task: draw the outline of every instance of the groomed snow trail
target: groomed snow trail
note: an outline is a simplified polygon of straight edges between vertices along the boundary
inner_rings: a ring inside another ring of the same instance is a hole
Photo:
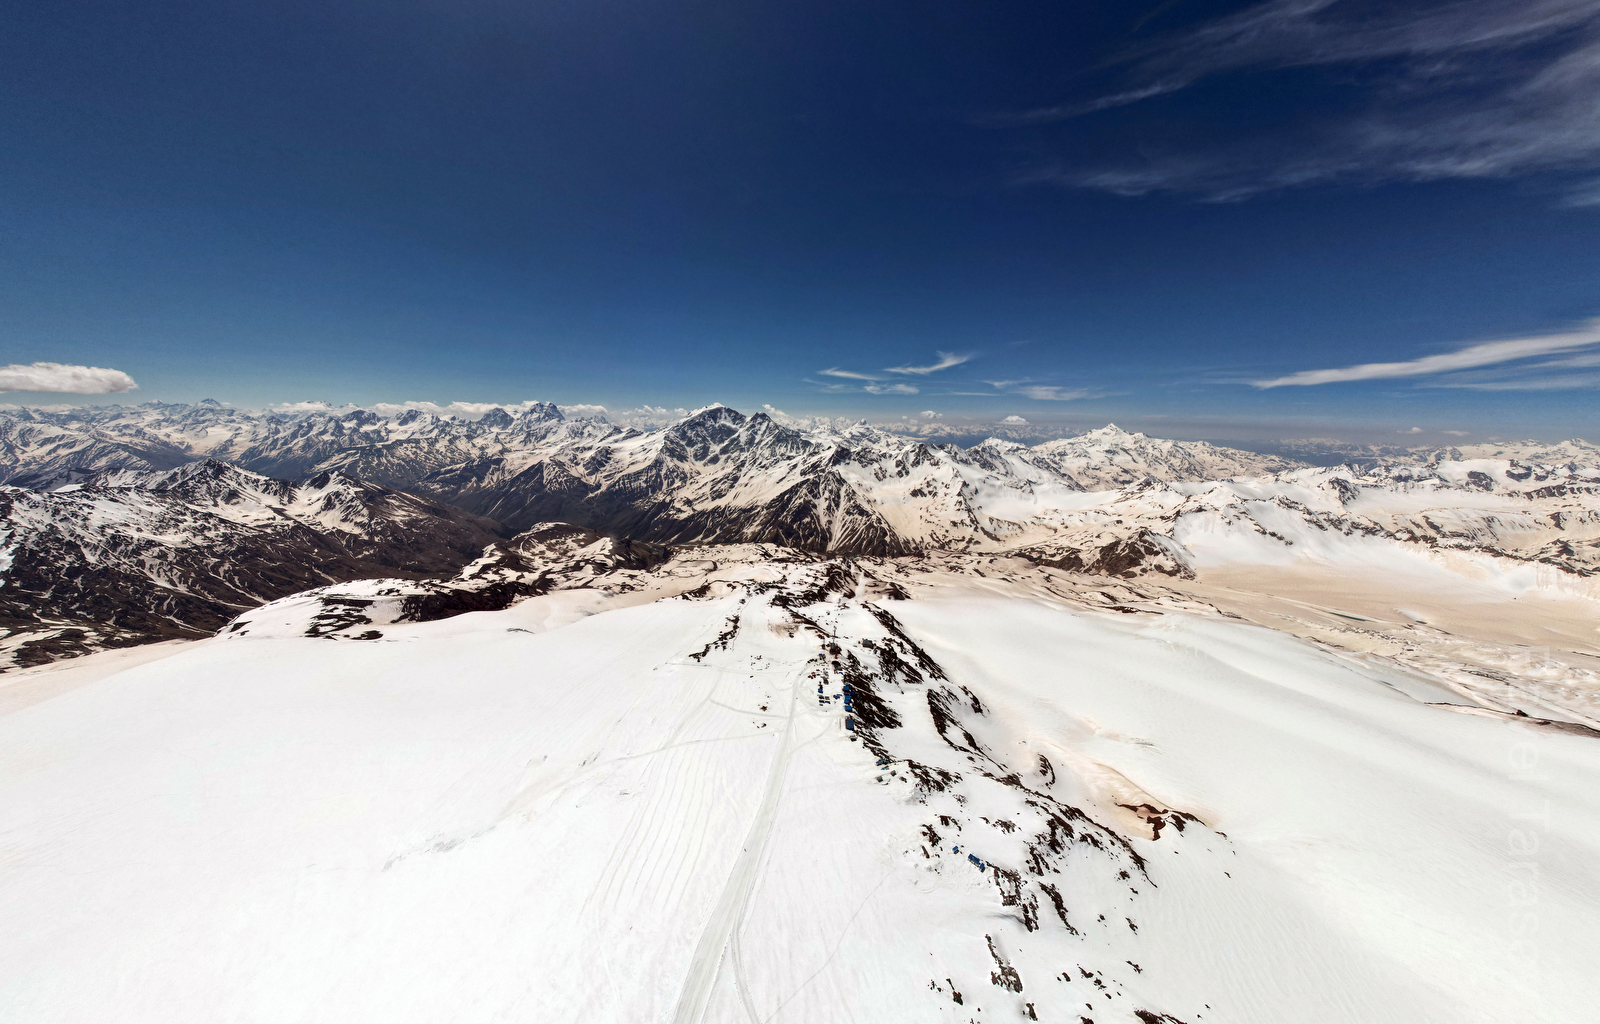
[[[782,795],[790,757],[800,688],[799,669],[790,669],[788,706],[759,805],[742,844],[739,855],[716,906],[697,943],[674,1016],[674,1024],[697,1024],[702,1020],[716,975],[730,952],[734,977],[743,1003],[752,1022],[760,1019],[751,1001],[740,960],[739,932]]]
[[[727,564],[690,595],[605,610],[594,592],[549,594],[504,611],[384,628],[376,641],[264,636],[202,642],[0,716],[0,1021],[141,1024],[424,1024],[562,1020],[734,1024],[826,1021],[1249,1024],[1588,1024],[1600,905],[1591,875],[1600,851],[1600,738],[1570,727],[1456,713],[1407,694],[1415,682],[1376,662],[1357,664],[1293,636],[1175,604],[1090,609],[1049,588],[1049,574],[916,575],[813,562]]]

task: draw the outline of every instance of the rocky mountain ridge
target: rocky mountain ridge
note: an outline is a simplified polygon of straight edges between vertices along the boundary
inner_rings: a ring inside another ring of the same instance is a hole
[[[0,663],[29,664],[95,649],[168,638],[207,636],[245,609],[321,584],[373,576],[423,577],[452,572],[475,559],[501,536],[499,525],[427,498],[367,484],[333,471],[298,484],[265,477],[216,460],[203,460],[168,471],[113,470],[49,492],[0,486]]]

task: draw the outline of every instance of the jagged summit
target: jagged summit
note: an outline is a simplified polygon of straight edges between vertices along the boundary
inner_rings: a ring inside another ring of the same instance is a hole
[[[533,403],[515,418],[519,421],[526,423],[544,422],[551,421],[559,422],[565,419],[564,415],[554,403]]]
[[[1117,438],[1123,437],[1132,438],[1144,438],[1148,435],[1141,432],[1131,432],[1124,430],[1113,423],[1108,423],[1105,427],[1085,432],[1084,437]]]
[[[678,431],[709,428],[720,426],[737,426],[746,422],[747,416],[730,407],[718,405],[704,408],[695,412],[666,428],[670,431]]]

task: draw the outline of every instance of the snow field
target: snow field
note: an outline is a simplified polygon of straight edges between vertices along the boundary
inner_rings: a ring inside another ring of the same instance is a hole
[[[1077,751],[1132,778],[1170,807],[1187,809],[1227,836],[1264,891],[1280,887],[1273,916],[1313,923],[1286,948],[1240,958],[1256,968],[1252,986],[1231,995],[1254,1004],[1241,1019],[1274,1019],[1255,985],[1298,972],[1284,958],[1307,957],[1298,970],[1324,990],[1300,995],[1329,1001],[1328,1010],[1298,1009],[1296,1020],[1582,1020],[1582,958],[1596,951],[1595,890],[1585,877],[1600,839],[1592,785],[1598,761],[1592,739],[1440,712],[1281,634],[1186,615],[1094,623],[1037,606],[929,600],[896,611],[958,679],[970,673],[1000,707],[1016,702],[999,720],[1035,721],[1042,708],[1068,706],[1079,719]],[[1540,845],[1539,969],[1512,953],[1520,908],[1509,887],[1516,879],[1512,846],[1535,827]],[[1197,924],[1190,943],[1231,945],[1254,929],[1226,916]],[[1570,808],[1562,823],[1542,816],[1550,805]],[[1073,736],[1070,723],[1056,723],[1050,734]],[[1527,760],[1540,765],[1536,778],[1521,767]]]
[[[1211,615],[1084,612],[997,579],[915,587],[919,600],[879,602],[815,590],[820,568],[776,565],[720,596],[613,607],[596,590],[556,593],[498,612],[382,628],[383,640],[360,642],[262,634],[205,642],[0,715],[0,903],[13,927],[0,931],[0,1019],[24,1021],[931,1021],[1048,1021],[1435,1022],[1584,1021],[1600,900],[1589,879],[1600,845],[1595,738],[1433,708],[1396,689],[1379,668],[1352,665],[1291,636]],[[817,702],[815,672],[826,669],[828,698],[855,678],[859,742],[844,730],[842,701]]]

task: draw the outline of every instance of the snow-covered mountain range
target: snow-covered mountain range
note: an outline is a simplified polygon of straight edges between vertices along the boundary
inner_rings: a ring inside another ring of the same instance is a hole
[[[347,451],[423,439],[433,441],[443,451],[460,451],[462,459],[481,449],[473,444],[482,438],[488,450],[517,446],[532,428],[563,419],[554,405],[535,405],[515,418],[497,408],[474,422],[414,411],[387,418],[367,411],[298,414],[241,412],[207,399],[194,405],[148,404],[137,406],[84,407],[61,411],[21,409],[0,413],[0,483],[41,488],[70,482],[82,475],[117,468],[164,470],[201,458],[217,458],[269,476],[300,479],[326,470],[328,461]],[[413,477],[427,470],[418,466],[407,472]]]
[[[0,492],[6,559],[0,562],[0,614],[10,634],[4,648],[23,661],[149,637],[210,631],[246,607],[312,586],[366,577],[450,573],[536,524],[562,521],[632,543],[667,546],[759,543],[815,552],[886,555],[955,551],[1003,553],[1074,571],[1127,576],[1153,572],[1192,579],[1201,568],[1241,564],[1287,565],[1309,558],[1360,564],[1399,557],[1473,574],[1543,573],[1555,585],[1585,591],[1600,566],[1600,452],[1583,442],[1439,450],[1427,461],[1327,468],[1299,467],[1275,457],[1105,428],[1032,446],[994,438],[968,449],[927,443],[864,425],[807,432],[717,406],[646,432],[534,404],[515,417],[496,409],[472,423],[414,411],[387,419],[364,411],[297,416],[248,414],[204,404],[11,414],[0,422],[12,486]]]
[[[515,416],[497,408],[472,421],[413,411],[386,418],[363,410],[310,414],[244,413],[208,401],[192,406],[87,407],[59,413],[24,409],[0,414],[0,482],[43,490],[112,468],[169,469],[198,458],[217,458],[266,475],[297,479],[339,468],[383,486],[421,487],[448,499],[498,501],[497,483],[549,462],[554,475],[573,475],[594,490],[636,489],[639,474],[661,476],[653,490],[669,489],[716,466],[712,476],[725,483],[731,471],[756,475],[793,462],[793,473],[815,476],[837,462],[863,466],[888,458],[915,463],[939,451],[960,461],[962,448],[931,444],[863,424],[843,429],[801,430],[784,426],[762,412],[749,417],[724,407],[710,407],[662,429],[645,431],[590,417],[569,419],[554,405],[535,403]],[[1295,465],[1282,459],[1195,442],[1164,441],[1110,427],[1032,447],[995,438],[976,450],[973,463],[1001,465],[997,457],[1010,454],[1086,490],[1143,480],[1198,480],[1262,474]]]

